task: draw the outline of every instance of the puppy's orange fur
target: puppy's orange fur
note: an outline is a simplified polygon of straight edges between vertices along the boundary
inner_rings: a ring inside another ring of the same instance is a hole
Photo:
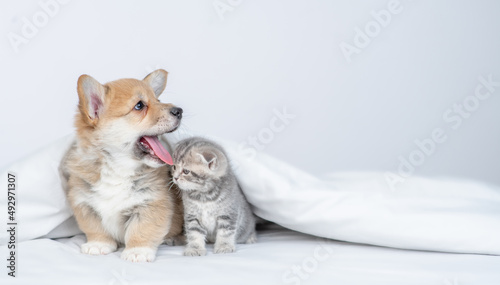
[[[170,180],[169,167],[158,158],[140,146],[140,140],[145,136],[157,136],[174,130],[179,126],[181,117],[172,112],[174,105],[161,103],[157,98],[165,88],[167,72],[163,70],[158,70],[148,75],[144,80],[122,79],[102,85],[89,76],[83,75],[78,79],[79,110],[74,118],[78,137],[60,164],[68,199],[73,210],[80,229],[86,234],[87,243],[82,246],[82,252],[90,254],[106,254],[116,250],[119,244],[126,245],[121,258],[132,261],[150,261],[154,259],[157,248],[166,238],[181,235],[183,224],[182,202],[179,197],[177,188],[168,189],[167,185]],[[139,102],[143,103],[143,108],[137,109]]]

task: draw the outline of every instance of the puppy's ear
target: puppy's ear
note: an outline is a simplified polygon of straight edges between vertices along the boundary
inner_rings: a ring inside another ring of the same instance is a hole
[[[160,97],[159,96],[164,90],[166,86],[166,84],[168,72],[162,69],[159,69],[152,72],[142,80],[150,86],[151,86],[154,92],[156,97]]]
[[[217,169],[219,165],[218,161],[217,156],[216,154],[210,151],[204,151],[200,153],[197,153],[200,158],[201,158],[202,162],[203,162],[207,165],[210,170],[215,170]]]
[[[83,114],[89,118],[91,122],[95,122],[99,118],[103,111],[104,107],[104,99],[106,92],[106,88],[102,85],[95,79],[88,75],[81,75],[78,80],[77,89],[79,97],[79,107]]]

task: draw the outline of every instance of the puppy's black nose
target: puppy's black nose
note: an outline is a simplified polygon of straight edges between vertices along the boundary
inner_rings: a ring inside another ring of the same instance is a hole
[[[171,114],[179,119],[183,118],[182,117],[182,115],[183,111],[182,108],[177,107],[173,107],[170,112]]]

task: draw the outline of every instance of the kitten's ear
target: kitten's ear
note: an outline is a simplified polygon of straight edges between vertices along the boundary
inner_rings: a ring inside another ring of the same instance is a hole
[[[79,97],[80,102],[79,103],[80,110],[85,114],[90,121],[94,124],[96,123],[103,111],[104,107],[104,100],[106,92],[106,88],[95,79],[88,75],[81,75],[78,80],[77,89]]]
[[[209,151],[205,151],[197,154],[201,157],[201,158],[203,162],[207,165],[210,170],[214,170],[218,168],[218,162],[217,155],[214,153]]]

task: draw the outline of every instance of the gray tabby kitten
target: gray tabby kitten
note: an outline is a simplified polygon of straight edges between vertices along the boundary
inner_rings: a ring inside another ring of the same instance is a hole
[[[255,219],[248,203],[245,198],[231,169],[226,155],[222,147],[213,142],[198,137],[194,137],[179,142],[173,155],[174,164],[172,168],[173,181],[181,190],[184,206],[184,224],[187,241],[184,256],[201,256],[206,254],[205,241],[214,243],[214,253],[226,253],[235,252],[235,243],[252,243],[256,241],[255,226]]]

